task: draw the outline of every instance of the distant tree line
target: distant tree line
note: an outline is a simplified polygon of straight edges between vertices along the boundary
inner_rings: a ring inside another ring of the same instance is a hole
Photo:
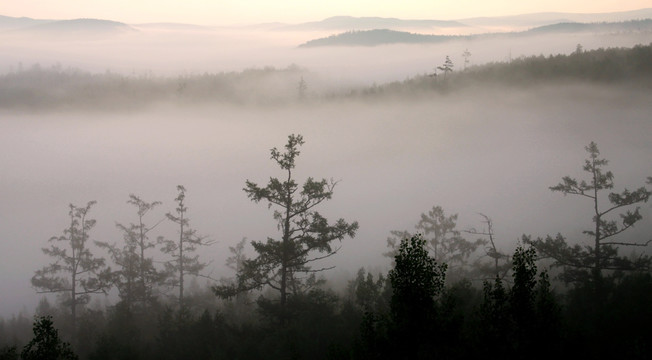
[[[282,69],[270,67],[248,69],[238,72],[207,73],[182,75],[174,77],[157,76],[151,73],[127,75],[119,74],[108,71],[104,73],[91,73],[73,68],[65,68],[60,65],[45,67],[38,64],[25,67],[21,65],[9,72],[0,76],[0,108],[40,110],[56,109],[105,110],[123,110],[138,109],[162,103],[195,104],[208,102],[253,105],[267,105],[300,101],[305,96],[308,84],[303,78],[308,73],[305,69],[292,65]]]
[[[124,237],[121,244],[91,241],[94,222],[89,213],[95,203],[69,207],[69,222],[60,236],[53,237],[43,251],[55,260],[36,272],[31,282],[37,290],[57,292],[61,295],[54,306],[44,297],[38,305],[30,336],[30,321],[23,314],[6,321],[0,318],[0,359],[338,359],[469,359],[489,356],[507,359],[544,359],[566,357],[647,359],[651,356],[652,286],[651,258],[647,252],[651,239],[619,240],[621,234],[643,219],[639,209],[652,194],[644,185],[632,190],[613,191],[615,178],[594,142],[585,147],[589,157],[584,161],[585,180],[566,176],[550,190],[586,199],[595,227],[584,232],[590,242],[569,242],[562,236],[539,238],[524,236],[511,255],[496,246],[491,218],[483,214],[483,229],[457,230],[457,214],[447,215],[439,205],[422,214],[414,233],[393,230],[387,244],[392,263],[390,272],[373,274],[362,267],[342,292],[329,288],[320,274],[331,267],[325,262],[339,251],[338,242],[355,235],[359,224],[341,219],[331,222],[317,212],[320,204],[331,199],[336,182],[307,178],[301,185],[295,178],[295,167],[304,141],[302,135],[290,135],[284,149],[272,148],[270,157],[280,168],[281,177],[271,177],[265,187],[247,179],[244,192],[253,201],[268,204],[278,225],[278,235],[251,242],[256,255],[250,258],[244,251],[245,239],[232,248],[227,264],[236,271],[235,279],[210,279],[204,288],[187,283],[186,276],[198,276],[205,265],[195,254],[196,247],[210,244],[190,226],[184,186],[178,186],[174,210],[157,219],[151,215],[160,202],[147,202],[132,194],[127,202],[135,208],[134,223],[116,225]],[[107,307],[88,306],[91,293],[117,287],[120,301]],[[178,227],[175,237],[151,239],[152,232],[164,220]],[[150,249],[159,247],[168,258],[163,267],[154,264]],[[107,250],[111,260],[96,255],[97,248]],[[162,291],[172,286],[180,291],[165,297]],[[555,285],[566,284],[563,290],[555,290]],[[637,250],[626,255],[621,252],[631,248]],[[479,239],[467,240],[464,233]]]
[[[309,72],[295,65],[282,69],[268,67],[237,72],[193,74],[175,77],[154,76],[150,74],[131,76],[112,73],[93,74],[76,69],[64,68],[59,65],[46,68],[37,64],[25,68],[20,66],[15,70],[0,76],[0,108],[37,110],[60,109],[103,110],[129,110],[165,103],[183,104],[220,103],[267,106],[319,100],[323,101],[391,96],[411,97],[416,95],[458,90],[475,85],[495,84],[513,86],[527,86],[568,81],[576,81],[593,84],[614,84],[625,83],[649,90],[652,76],[652,44],[625,48],[613,48],[584,51],[575,51],[569,55],[532,56],[477,66],[469,66],[469,49],[460,55],[464,58],[463,71],[454,71],[455,65],[448,56],[441,65],[432,64],[441,76],[418,75],[404,81],[351,89],[328,90],[312,87],[308,78]]]
[[[503,62],[497,62],[474,66],[468,66],[462,71],[453,71],[453,64],[448,57],[444,64],[436,67],[439,73],[427,75],[419,75],[403,81],[390,83],[352,91],[346,96],[365,98],[401,96],[402,98],[433,93],[449,93],[453,91],[459,91],[472,86],[495,85],[526,87],[548,84],[566,84],[572,82],[590,84],[624,84],[648,91],[652,82],[652,64],[649,60],[652,56],[652,44],[648,45],[638,45],[631,48],[612,48],[584,51],[580,45],[570,55],[543,55],[518,58]],[[468,65],[468,56],[462,54],[465,58],[465,65]]]

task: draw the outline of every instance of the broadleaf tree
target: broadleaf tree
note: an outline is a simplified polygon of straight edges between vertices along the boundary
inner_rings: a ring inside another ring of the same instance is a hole
[[[73,351],[69,343],[62,341],[59,336],[58,331],[55,327],[51,317],[49,316],[36,317],[34,322],[33,329],[34,336],[32,340],[25,345],[21,353],[21,359],[26,360],[76,360],[79,358]]]
[[[264,188],[247,179],[244,190],[249,199],[257,203],[266,202],[270,208],[274,206],[273,218],[277,221],[280,232],[280,238],[268,237],[266,241],[251,241],[252,246],[258,255],[254,258],[245,260],[242,269],[238,271],[236,284],[216,286],[212,289],[219,297],[231,297],[239,292],[270,287],[279,293],[280,308],[279,315],[281,322],[285,322],[287,318],[288,295],[299,295],[315,283],[315,273],[329,268],[312,269],[311,263],[334,255],[340,248],[333,246],[333,241],[355,236],[358,226],[357,222],[349,223],[341,218],[331,223],[314,208],[332,197],[336,182],[323,179],[318,181],[309,176],[301,187],[292,175],[300,152],[298,148],[304,144],[302,135],[288,135],[288,141],[283,152],[274,147],[271,151],[271,158],[281,169],[285,175],[284,179],[272,177]]]
[[[439,263],[446,263],[448,266],[450,280],[454,282],[468,276],[470,270],[469,261],[472,254],[476,251],[478,247],[487,244],[486,240],[482,239],[478,239],[472,242],[465,239],[457,228],[457,222],[458,214],[447,215],[441,206],[435,206],[426,213],[422,213],[419,221],[415,227],[421,238],[425,240],[425,247],[433,258]],[[383,255],[394,258],[398,253],[400,242],[405,239],[409,239],[416,235],[406,231],[396,231],[391,231],[391,235],[387,240],[387,246],[391,249]]]
[[[54,262],[36,271],[30,282],[41,293],[62,293],[69,298],[63,303],[71,308],[72,327],[76,330],[76,323],[78,306],[88,303],[91,294],[106,293],[110,286],[110,269],[105,266],[105,259],[96,257],[92,253],[89,246],[90,238],[90,232],[96,224],[96,220],[88,218],[88,213],[96,202],[91,200],[85,207],[79,207],[72,204],[69,205],[69,213],[70,223],[61,236],[55,236],[49,239],[50,247],[41,249],[45,254],[53,258]]]
[[[585,148],[589,155],[582,169],[589,174],[587,180],[579,180],[566,176],[562,178],[562,182],[549,188],[553,191],[588,199],[592,213],[593,227],[582,232],[590,238],[589,245],[569,245],[561,233],[554,237],[532,239],[528,236],[524,236],[523,241],[533,245],[541,257],[554,259],[554,264],[565,268],[561,276],[566,282],[585,283],[591,280],[595,290],[600,293],[603,272],[610,270],[633,271],[638,270],[649,271],[652,258],[644,254],[633,258],[620,255],[618,251],[620,246],[645,247],[651,242],[618,241],[614,238],[632,227],[643,217],[636,205],[649,201],[651,193],[644,186],[632,191],[625,189],[620,192],[604,193],[614,188],[613,172],[605,170],[608,160],[601,158],[597,145],[593,141]]]

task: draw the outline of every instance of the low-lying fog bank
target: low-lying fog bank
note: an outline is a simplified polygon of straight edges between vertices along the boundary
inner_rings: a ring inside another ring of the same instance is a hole
[[[239,71],[250,68],[261,68],[269,66],[284,68],[293,64],[309,69],[336,84],[348,86],[365,86],[403,80],[416,74],[431,73],[448,55],[461,71],[464,63],[463,53],[468,49],[471,54],[470,66],[542,54],[570,54],[579,43],[587,50],[605,47],[631,47],[637,44],[649,44],[652,40],[650,31],[632,32],[587,32],[518,36],[508,33],[503,36],[485,37],[432,44],[401,44],[370,47],[346,47],[298,48],[300,44],[313,39],[334,34],[327,31],[274,31],[252,28],[217,28],[173,27],[162,26],[134,27],[133,31],[93,36],[92,32],[68,34],[55,32],[42,34],[6,32],[0,33],[0,49],[4,55],[0,61],[0,74],[14,71],[21,65],[26,68],[38,63],[43,67],[49,67],[57,64],[95,73],[111,72],[125,75],[146,76],[172,76]]]
[[[132,192],[147,201],[163,201],[154,218],[174,209],[175,185],[185,185],[192,226],[218,243],[201,251],[201,259],[212,262],[213,277],[234,275],[223,265],[229,249],[241,239],[260,240],[277,234],[271,210],[249,201],[242,190],[247,179],[264,184],[270,177],[282,175],[269,159],[269,148],[284,146],[288,134],[299,133],[306,139],[295,172],[300,180],[309,176],[339,180],[333,199],[320,210],[328,219],[343,218],[361,223],[355,239],[344,241],[340,253],[328,260],[338,268],[325,274],[328,279],[351,277],[359,267],[386,269],[390,261],[382,256],[390,230],[412,230],[422,213],[439,204],[449,213],[460,213],[458,228],[482,227],[478,211],[492,217],[499,247],[509,252],[523,233],[537,236],[561,232],[574,242],[587,239],[580,232],[592,224],[589,203],[548,191],[565,175],[581,177],[586,145],[595,140],[615,175],[616,190],[641,186],[650,175],[652,93],[619,86],[591,86],[568,83],[563,86],[534,86],[525,90],[489,86],[409,101],[347,101],[259,108],[207,105],[193,107],[164,105],[147,110],[118,113],[51,112],[35,113],[1,111],[0,152],[0,193],[3,200],[0,204],[0,253],[8,254],[0,265],[0,277],[5,286],[0,297],[0,314],[7,315],[26,309],[31,312],[38,299],[28,282],[34,271],[50,261],[40,250],[51,236],[59,235],[67,224],[68,203],[82,205],[91,200],[98,200],[91,214],[98,222],[91,239],[112,242],[123,241],[114,224],[133,222],[133,208],[125,203]],[[640,208],[644,219],[629,235],[647,237],[652,227],[650,204]],[[174,228],[161,226],[154,235],[174,236]]]

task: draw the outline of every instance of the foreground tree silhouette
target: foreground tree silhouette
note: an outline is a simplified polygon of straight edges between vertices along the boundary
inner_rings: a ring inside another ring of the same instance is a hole
[[[583,170],[589,174],[588,180],[577,180],[568,176],[563,177],[562,182],[549,189],[561,192],[565,195],[576,195],[590,200],[593,216],[594,228],[583,232],[590,237],[592,244],[583,247],[579,245],[569,246],[564,238],[559,234],[554,238],[548,236],[544,239],[538,238],[534,240],[524,235],[524,242],[532,244],[541,256],[554,259],[555,265],[565,267],[562,277],[566,282],[585,283],[591,279],[596,294],[602,294],[603,270],[618,270],[631,271],[636,270],[649,271],[652,258],[643,254],[634,259],[618,255],[618,246],[646,247],[651,241],[643,243],[613,241],[613,237],[627,230],[642,218],[638,207],[631,209],[634,205],[647,202],[651,193],[643,186],[634,191],[624,190],[620,193],[609,192],[606,206],[603,192],[614,187],[612,172],[603,170],[609,161],[599,157],[600,153],[596,144],[592,142],[585,148],[590,157],[585,160]],[[623,208],[630,208],[619,215],[619,221],[610,218],[613,212]]]
[[[448,267],[448,280],[454,282],[468,276],[470,269],[468,261],[471,256],[479,246],[487,244],[486,240],[481,239],[471,242],[462,237],[460,232],[457,228],[457,222],[458,214],[447,215],[441,206],[434,206],[431,210],[426,213],[421,213],[421,218],[415,227],[417,231],[421,234],[420,236],[425,242],[425,248],[438,263],[446,263]],[[394,258],[398,254],[399,242],[411,238],[415,235],[407,231],[391,231],[392,236],[387,239],[387,245],[391,250],[383,255]],[[453,273],[452,280],[450,274]]]
[[[395,355],[399,358],[431,358],[436,348],[433,341],[436,329],[436,298],[443,290],[445,281],[446,263],[439,264],[434,258],[430,256],[426,247],[426,241],[419,235],[401,240],[395,260],[395,266],[389,273],[389,278],[393,291],[391,302],[391,314],[392,324],[390,336],[395,342]]]
[[[21,353],[21,359],[26,360],[77,360],[78,356],[73,352],[69,344],[61,341],[58,335],[58,331],[54,328],[51,316],[36,318],[33,327],[34,337],[23,349]]]
[[[39,293],[65,293],[70,297],[64,303],[71,307],[71,313],[73,333],[75,334],[78,305],[85,305],[90,299],[90,294],[99,293],[105,293],[110,286],[110,269],[106,268],[104,259],[94,257],[89,248],[90,230],[94,227],[96,220],[87,218],[89,212],[96,201],[91,201],[84,207],[78,207],[71,204],[69,213],[70,221],[69,227],[63,231],[63,235],[52,237],[49,241],[55,243],[48,248],[42,249],[45,254],[55,258],[54,262],[36,271],[30,282],[35,288],[40,289]],[[56,243],[63,243],[66,247],[55,245]]]
[[[269,286],[280,293],[280,306],[279,317],[282,323],[287,322],[287,313],[288,295],[301,293],[315,284],[315,273],[329,268],[312,269],[310,263],[334,255],[339,249],[332,246],[333,240],[342,240],[345,236],[354,237],[358,226],[358,222],[348,223],[343,219],[339,219],[333,224],[329,224],[326,218],[313,209],[324,201],[331,199],[336,182],[324,180],[316,181],[310,176],[301,188],[292,176],[296,158],[300,155],[299,147],[304,144],[302,135],[288,135],[284,153],[275,148],[271,149],[271,159],[275,161],[286,175],[285,179],[272,178],[264,188],[247,179],[244,190],[248,197],[256,203],[263,201],[276,208],[273,215],[281,232],[280,239],[268,238],[266,242],[253,241],[252,245],[258,254],[256,258],[244,261],[242,268],[238,271],[236,285],[215,286],[213,290],[219,297],[230,297],[240,292]]]
[[[519,359],[532,358],[536,359],[553,358],[560,355],[561,310],[550,287],[547,272],[540,272],[537,282],[536,250],[532,247],[524,248],[519,244],[512,257],[513,284],[510,290],[505,288],[504,281],[500,276],[496,276],[493,282],[484,280],[484,297],[477,314],[477,321],[473,331],[473,342],[479,347],[475,350],[480,354],[490,353],[497,358]]]

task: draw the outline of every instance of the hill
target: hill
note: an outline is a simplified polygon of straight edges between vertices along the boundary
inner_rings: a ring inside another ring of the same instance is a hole
[[[314,39],[300,45],[298,47],[339,46],[372,46],[401,43],[409,44],[420,43],[435,43],[453,40],[467,40],[500,36],[510,37],[561,33],[592,32],[596,33],[625,32],[647,32],[652,33],[652,19],[610,23],[561,23],[543,26],[520,32],[515,32],[467,35],[431,35],[397,31],[386,29],[379,29],[360,31],[349,31],[324,38]]]
[[[351,31],[323,38],[312,40],[300,45],[299,47],[338,46],[374,46],[386,44],[407,43],[433,43],[462,38],[462,36],[428,35],[397,31],[386,29],[374,29],[376,30],[356,31]]]
[[[588,23],[603,22],[619,22],[652,18],[652,7],[633,11],[602,13],[569,13],[553,12],[491,17],[479,17],[450,20],[420,19],[415,20],[394,18],[372,17],[335,16],[319,21],[308,22],[299,24],[265,24],[268,29],[274,30],[297,31],[341,31],[387,29],[400,31],[431,30],[439,29],[443,30],[452,29],[459,30],[459,33],[483,33],[508,30],[519,31],[541,26],[572,22]]]
[[[391,29],[410,28],[422,28],[426,29],[437,28],[450,28],[467,27],[463,23],[456,21],[430,20],[406,20],[395,18],[369,17],[336,16],[325,19],[321,21],[311,22],[294,25],[287,25],[279,29],[284,30],[298,30],[302,31],[319,30],[367,30],[383,28]]]
[[[376,97],[400,95],[407,96],[435,93],[448,93],[468,88],[483,88],[487,86],[495,90],[495,86],[518,87],[530,87],[549,84],[561,86],[571,83],[598,85],[611,85],[624,84],[628,87],[648,91],[652,90],[652,64],[649,60],[652,56],[652,44],[636,46],[632,48],[613,48],[584,51],[580,47],[573,53],[569,55],[532,56],[515,59],[507,62],[498,62],[477,66],[473,66],[465,70],[445,73],[420,75],[403,81],[389,83],[357,91],[354,95],[364,97]]]
[[[18,35],[34,35],[50,37],[85,36],[91,36],[115,34],[126,32],[137,31],[132,27],[124,23],[115,21],[98,19],[82,19],[60,20],[38,20],[27,18],[0,17],[0,29],[5,29],[5,34]]]
[[[40,20],[24,17],[16,18],[18,17],[12,17],[4,16],[0,15],[0,31],[6,30],[10,30],[24,28],[35,26],[52,22],[52,20]]]
[[[26,31],[35,32],[60,33],[74,33],[78,32],[95,33],[106,33],[120,31],[130,31],[134,30],[132,27],[124,23],[114,21],[97,19],[74,19],[72,20],[66,20],[54,21],[29,27],[22,30]]]
[[[621,22],[584,23],[569,22],[543,26],[528,30],[523,33],[539,33],[543,34],[550,33],[564,33],[587,32],[594,32],[598,33],[607,32],[639,32],[643,31],[648,32],[652,32],[652,19],[646,19],[644,20],[633,20]]]
[[[652,8],[647,8],[638,10],[620,12],[600,13],[571,13],[551,12],[492,17],[482,17],[459,19],[458,21],[469,26],[487,28],[503,28],[507,27],[518,28],[529,28],[555,24],[560,23],[577,22],[584,23],[607,22],[619,22],[652,18]]]

